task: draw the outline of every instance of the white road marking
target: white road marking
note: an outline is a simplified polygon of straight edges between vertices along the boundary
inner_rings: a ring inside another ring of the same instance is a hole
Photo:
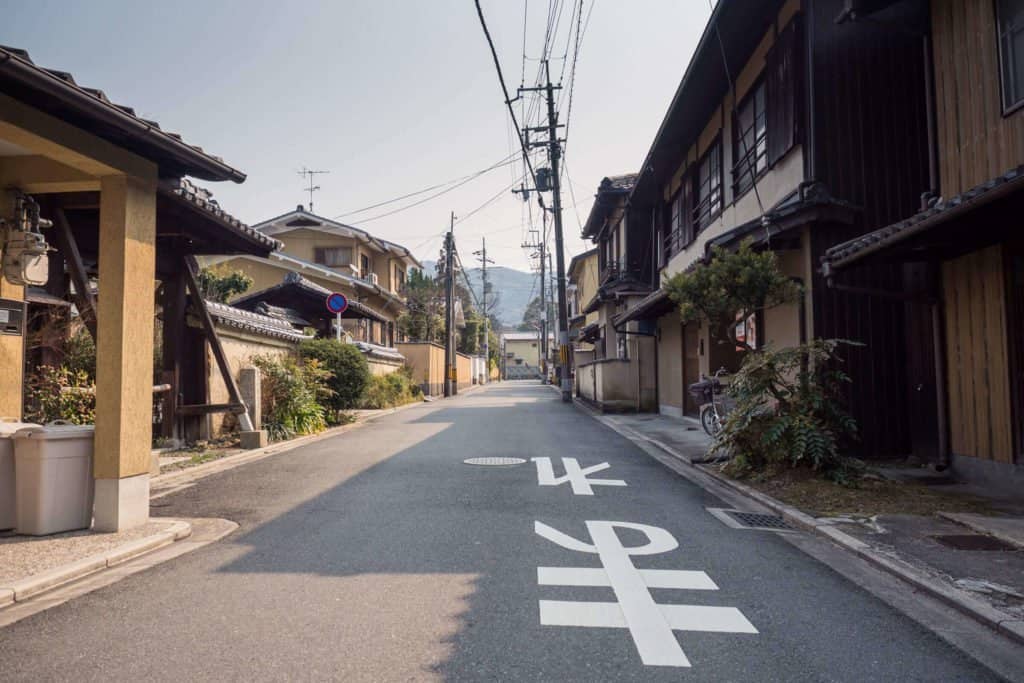
[[[608,469],[610,465],[606,462],[584,468],[581,468],[576,458],[561,458],[566,473],[560,477],[555,477],[551,459],[546,457],[536,457],[531,460],[537,464],[538,486],[556,486],[569,482],[574,495],[594,495],[592,486],[596,485],[605,486],[627,486],[625,481],[617,479],[589,479],[588,475]]]
[[[718,587],[704,571],[639,569],[639,574],[648,588],[665,588],[691,590],[718,590]],[[544,567],[538,567],[538,585],[577,586],[610,586],[612,582],[603,568]]]
[[[673,630],[699,632],[743,633],[757,634],[757,630],[738,609],[731,607],[685,605],[659,605],[660,611]],[[618,603],[608,602],[583,602],[540,600],[540,620],[542,625],[608,628],[623,628],[628,627],[625,617]]]
[[[663,605],[655,603],[650,588],[668,588],[698,590],[718,590],[717,586],[704,572],[677,570],[643,570],[635,567],[630,557],[665,553],[677,549],[678,543],[667,530],[647,525],[625,522],[589,521],[585,523],[593,543],[578,540],[536,520],[535,533],[568,550],[598,555],[603,567],[538,567],[538,585],[587,586],[611,586],[618,602],[579,602],[539,600],[541,625],[613,628],[627,628],[644,665],[690,667],[673,631],[699,631],[729,633],[757,633],[756,629],[737,608],[729,607],[686,605]],[[629,529],[644,534],[648,540],[644,545],[625,547],[615,529]]]

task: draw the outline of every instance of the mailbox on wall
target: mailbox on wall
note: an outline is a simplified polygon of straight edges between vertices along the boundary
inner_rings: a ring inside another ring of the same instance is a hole
[[[22,336],[24,329],[25,305],[23,301],[7,299],[0,299],[0,334],[7,335]]]

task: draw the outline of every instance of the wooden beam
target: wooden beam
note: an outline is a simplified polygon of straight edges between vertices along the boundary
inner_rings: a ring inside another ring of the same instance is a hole
[[[181,405],[177,406],[176,411],[179,415],[199,415],[211,413],[226,412],[230,412],[238,414],[247,414],[247,409],[245,405],[241,403],[225,403],[223,404],[207,404]]]
[[[54,231],[55,241],[68,266],[75,291],[73,298],[81,316],[95,343],[97,337],[97,308],[87,273],[68,221],[63,209],[57,208],[55,212]]]
[[[183,257],[185,267],[184,272],[189,291],[190,298],[205,331],[219,369],[233,405],[238,405],[242,407],[239,416],[239,424],[243,431],[254,431],[253,424],[241,398],[240,392],[231,372],[230,367],[212,319],[198,285],[197,277],[199,269],[195,256],[187,255]],[[179,406],[180,413],[185,406]]]

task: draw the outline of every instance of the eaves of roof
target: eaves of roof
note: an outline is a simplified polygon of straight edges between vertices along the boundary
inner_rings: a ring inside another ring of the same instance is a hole
[[[685,151],[700,133],[715,109],[728,92],[729,77],[724,66],[727,62],[731,74],[738,73],[773,22],[785,0],[718,0],[670,104],[641,166],[641,172],[631,193],[631,199],[653,196],[665,175],[677,168]]]
[[[897,244],[1013,193],[1024,192],[1024,164],[1012,170],[949,199],[937,201],[934,205],[906,219],[834,246],[827,250],[822,258],[822,269],[825,277],[872,254]]]
[[[407,248],[391,241],[376,237],[363,229],[336,221],[307,211],[300,205],[296,209],[256,224],[254,228],[268,235],[274,235],[302,229],[317,231],[362,239],[364,243],[372,244],[385,253],[393,253],[410,260],[415,267],[422,268],[422,264],[411,253]],[[306,219],[314,222],[319,225],[308,225],[288,226],[286,219]]]
[[[221,209],[218,202],[206,191],[197,187],[185,179],[166,179],[158,185],[158,193],[183,203],[218,225],[242,237],[246,240],[264,249],[267,253],[275,251],[283,247],[282,243],[250,227]]]
[[[187,175],[211,181],[229,180],[240,183],[246,179],[245,174],[230,166],[221,159],[183,141],[180,135],[162,130],[157,122],[139,117],[132,108],[111,102],[102,91],[79,86],[70,73],[36,66],[26,51],[16,48],[0,46],[0,91],[12,97],[157,163],[163,177],[181,177]]]

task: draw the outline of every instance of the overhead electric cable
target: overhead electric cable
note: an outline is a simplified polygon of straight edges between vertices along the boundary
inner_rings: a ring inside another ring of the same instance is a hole
[[[507,166],[518,161],[518,152],[510,154],[501,160],[479,171],[472,173],[416,191],[355,210],[344,213],[333,217],[332,220],[336,220],[377,208],[409,198],[456,183],[472,180],[493,170]]]

